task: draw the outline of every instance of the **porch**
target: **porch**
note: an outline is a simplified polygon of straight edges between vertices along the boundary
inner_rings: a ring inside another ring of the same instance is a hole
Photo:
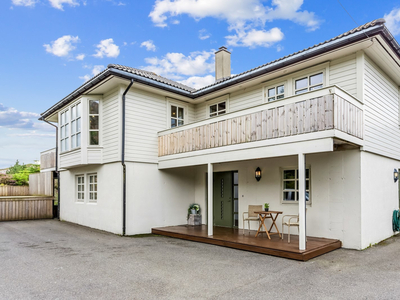
[[[218,227],[214,227],[212,236],[208,235],[208,229],[207,225],[195,226],[180,225],[152,229],[152,233],[165,236],[226,247],[286,258],[302,261],[306,261],[313,258],[337,249],[341,248],[342,244],[340,240],[314,237],[307,237],[307,246],[305,250],[299,250],[299,239],[297,235],[291,235],[291,243],[288,242],[286,233],[284,239],[280,239],[278,235],[273,235],[268,239],[265,234],[255,237],[256,230],[245,230],[244,236],[241,229]]]

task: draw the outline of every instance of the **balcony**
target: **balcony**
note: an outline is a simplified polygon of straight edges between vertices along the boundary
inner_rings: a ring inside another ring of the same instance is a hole
[[[363,105],[359,101],[336,86],[332,86],[318,90],[285,98],[281,100],[264,104],[202,121],[163,131],[158,133],[159,157],[160,162],[172,159],[210,153],[230,151],[241,149],[248,149],[263,146],[268,146],[328,138],[333,138],[342,142],[349,143],[361,146],[363,137]]]
[[[40,167],[41,171],[55,171],[56,165],[56,148],[52,148],[52,149],[47,150],[40,153]]]

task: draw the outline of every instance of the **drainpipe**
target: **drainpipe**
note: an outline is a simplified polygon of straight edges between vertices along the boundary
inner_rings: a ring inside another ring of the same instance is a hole
[[[58,204],[57,211],[58,219],[60,219],[60,175],[58,171],[58,126],[55,125],[43,119],[43,121],[52,126],[55,127],[56,131],[56,144],[55,163],[55,172],[57,176],[58,182],[57,190],[58,192]],[[53,178],[53,188],[54,186],[54,176]],[[54,205],[54,198],[53,200],[53,207]],[[54,189],[53,191],[53,197],[54,195]]]
[[[135,80],[131,79],[131,81],[129,85],[122,95],[122,147],[121,158],[121,162],[123,169],[123,220],[122,235],[124,236],[126,233],[126,175],[125,154],[125,97],[127,93],[131,87]]]

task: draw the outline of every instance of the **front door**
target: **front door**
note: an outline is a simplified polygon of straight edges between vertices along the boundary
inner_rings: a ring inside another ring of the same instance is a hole
[[[233,227],[233,194],[232,196],[233,188],[233,183],[232,172],[218,172],[213,174],[214,181],[213,184],[213,200],[214,222],[214,226],[229,227]]]

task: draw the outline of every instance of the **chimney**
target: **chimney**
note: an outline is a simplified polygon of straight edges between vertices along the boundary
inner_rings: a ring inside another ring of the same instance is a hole
[[[215,54],[215,78],[216,82],[226,78],[230,78],[231,76],[231,60],[230,58],[231,54],[227,49],[227,48],[223,46],[219,48],[219,49]]]

